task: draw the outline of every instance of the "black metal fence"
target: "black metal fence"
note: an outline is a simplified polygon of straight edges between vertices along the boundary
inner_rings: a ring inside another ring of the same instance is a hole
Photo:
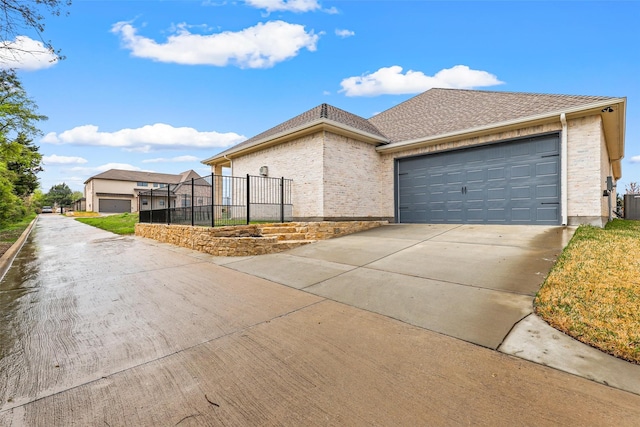
[[[291,221],[293,208],[291,194],[292,180],[283,178],[273,178],[258,176],[237,177],[216,175],[212,175],[175,184],[161,184],[155,189],[139,193],[138,201],[139,221],[143,223],[155,223],[212,226],[248,224],[252,221],[263,221],[280,222]]]

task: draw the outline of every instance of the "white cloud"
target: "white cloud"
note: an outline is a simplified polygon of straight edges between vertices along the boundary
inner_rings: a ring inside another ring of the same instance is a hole
[[[111,31],[119,35],[124,46],[131,51],[133,56],[150,59],[161,62],[196,65],[226,66],[230,64],[243,68],[268,68],[297,55],[301,49],[305,48],[310,51],[315,51],[319,35],[314,34],[313,30],[306,32],[304,26],[280,21],[269,21],[235,32],[227,31],[209,35],[193,34],[183,25],[178,26],[176,33],[168,37],[166,43],[158,43],[151,39],[137,35],[137,30],[129,22],[121,22],[114,24]]]
[[[161,158],[147,159],[142,161],[142,163],[167,163],[188,162],[192,162],[201,160],[197,157],[189,155],[185,155],[183,156],[179,156],[171,158]]]
[[[336,29],[335,32],[336,35],[342,38],[345,38],[350,37],[355,35],[355,32],[350,30],[344,29]]]
[[[322,8],[317,0],[245,0],[245,3],[253,7],[260,9],[264,9],[269,13],[277,11],[289,11],[298,13],[314,11]]]
[[[17,36],[14,41],[0,41],[0,68],[12,68],[32,71],[35,70],[48,68],[54,65],[57,61],[56,55],[46,48],[42,42],[34,40],[26,36]]]
[[[81,157],[67,156],[59,156],[54,154],[49,156],[43,156],[43,161],[45,165],[58,165],[79,164],[83,164],[88,162],[87,160]]]
[[[633,163],[640,163],[640,155],[635,156],[631,157],[630,162]]]
[[[422,72],[409,70],[402,75],[402,67],[398,66],[385,67],[367,75],[345,78],[341,83],[342,88],[339,92],[343,92],[348,96],[373,96],[385,94],[408,94],[419,93],[435,87],[465,89],[503,84],[496,76],[485,71],[473,70],[464,65],[457,65],[451,68],[441,70],[433,76],[427,76]]]
[[[129,151],[148,152],[160,149],[201,149],[229,147],[245,140],[244,136],[231,132],[226,133],[210,132],[201,132],[189,127],[173,127],[166,124],[159,123],[152,125],[148,125],[134,129],[122,129],[115,132],[100,132],[98,126],[92,125],[85,125],[76,127],[58,134],[54,132],[47,133],[40,142],[60,145],[67,144],[85,146],[95,146],[118,147]]]

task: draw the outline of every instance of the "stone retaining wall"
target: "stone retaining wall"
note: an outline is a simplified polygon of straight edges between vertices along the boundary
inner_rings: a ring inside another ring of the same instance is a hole
[[[136,235],[218,256],[248,256],[275,253],[313,242],[341,236],[377,227],[389,223],[385,221],[344,221],[342,222],[301,222],[262,224],[222,227],[217,228],[193,226],[138,223],[135,228]]]

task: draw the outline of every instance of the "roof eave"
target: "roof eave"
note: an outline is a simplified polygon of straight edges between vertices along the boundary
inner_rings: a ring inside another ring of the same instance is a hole
[[[388,139],[341,123],[330,119],[322,118],[304,124],[295,128],[275,134],[234,150],[233,148],[224,152],[202,161],[201,163],[212,166],[220,164],[228,164],[230,159],[244,155],[299,138],[307,135],[321,131],[329,131],[375,145],[389,143]]]
[[[617,121],[609,126],[604,125],[608,149],[612,163],[621,159],[624,153],[624,134],[625,108],[626,102],[625,98],[613,98],[608,100],[531,116],[447,133],[424,138],[396,142],[377,147],[376,150],[381,153],[392,153],[409,149],[434,145],[463,138],[470,138],[505,131],[559,121],[560,114],[565,113],[568,119],[597,114],[604,115],[603,108],[618,105],[614,110]]]

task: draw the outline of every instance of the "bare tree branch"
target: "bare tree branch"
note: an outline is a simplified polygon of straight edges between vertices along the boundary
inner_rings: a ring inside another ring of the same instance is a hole
[[[45,30],[45,25],[44,21],[46,16],[58,16],[69,13],[64,10],[71,5],[71,0],[0,0],[0,64],[7,63],[10,58],[15,59],[19,57],[16,53],[11,53],[11,51],[22,51],[12,42],[17,37],[23,35],[34,34],[34,37],[40,41],[46,50],[55,56],[55,60],[65,59],[60,50],[56,50],[50,41],[46,41],[43,37],[43,33]],[[43,52],[33,52],[27,52],[35,54]],[[7,53],[11,55],[7,57]]]

